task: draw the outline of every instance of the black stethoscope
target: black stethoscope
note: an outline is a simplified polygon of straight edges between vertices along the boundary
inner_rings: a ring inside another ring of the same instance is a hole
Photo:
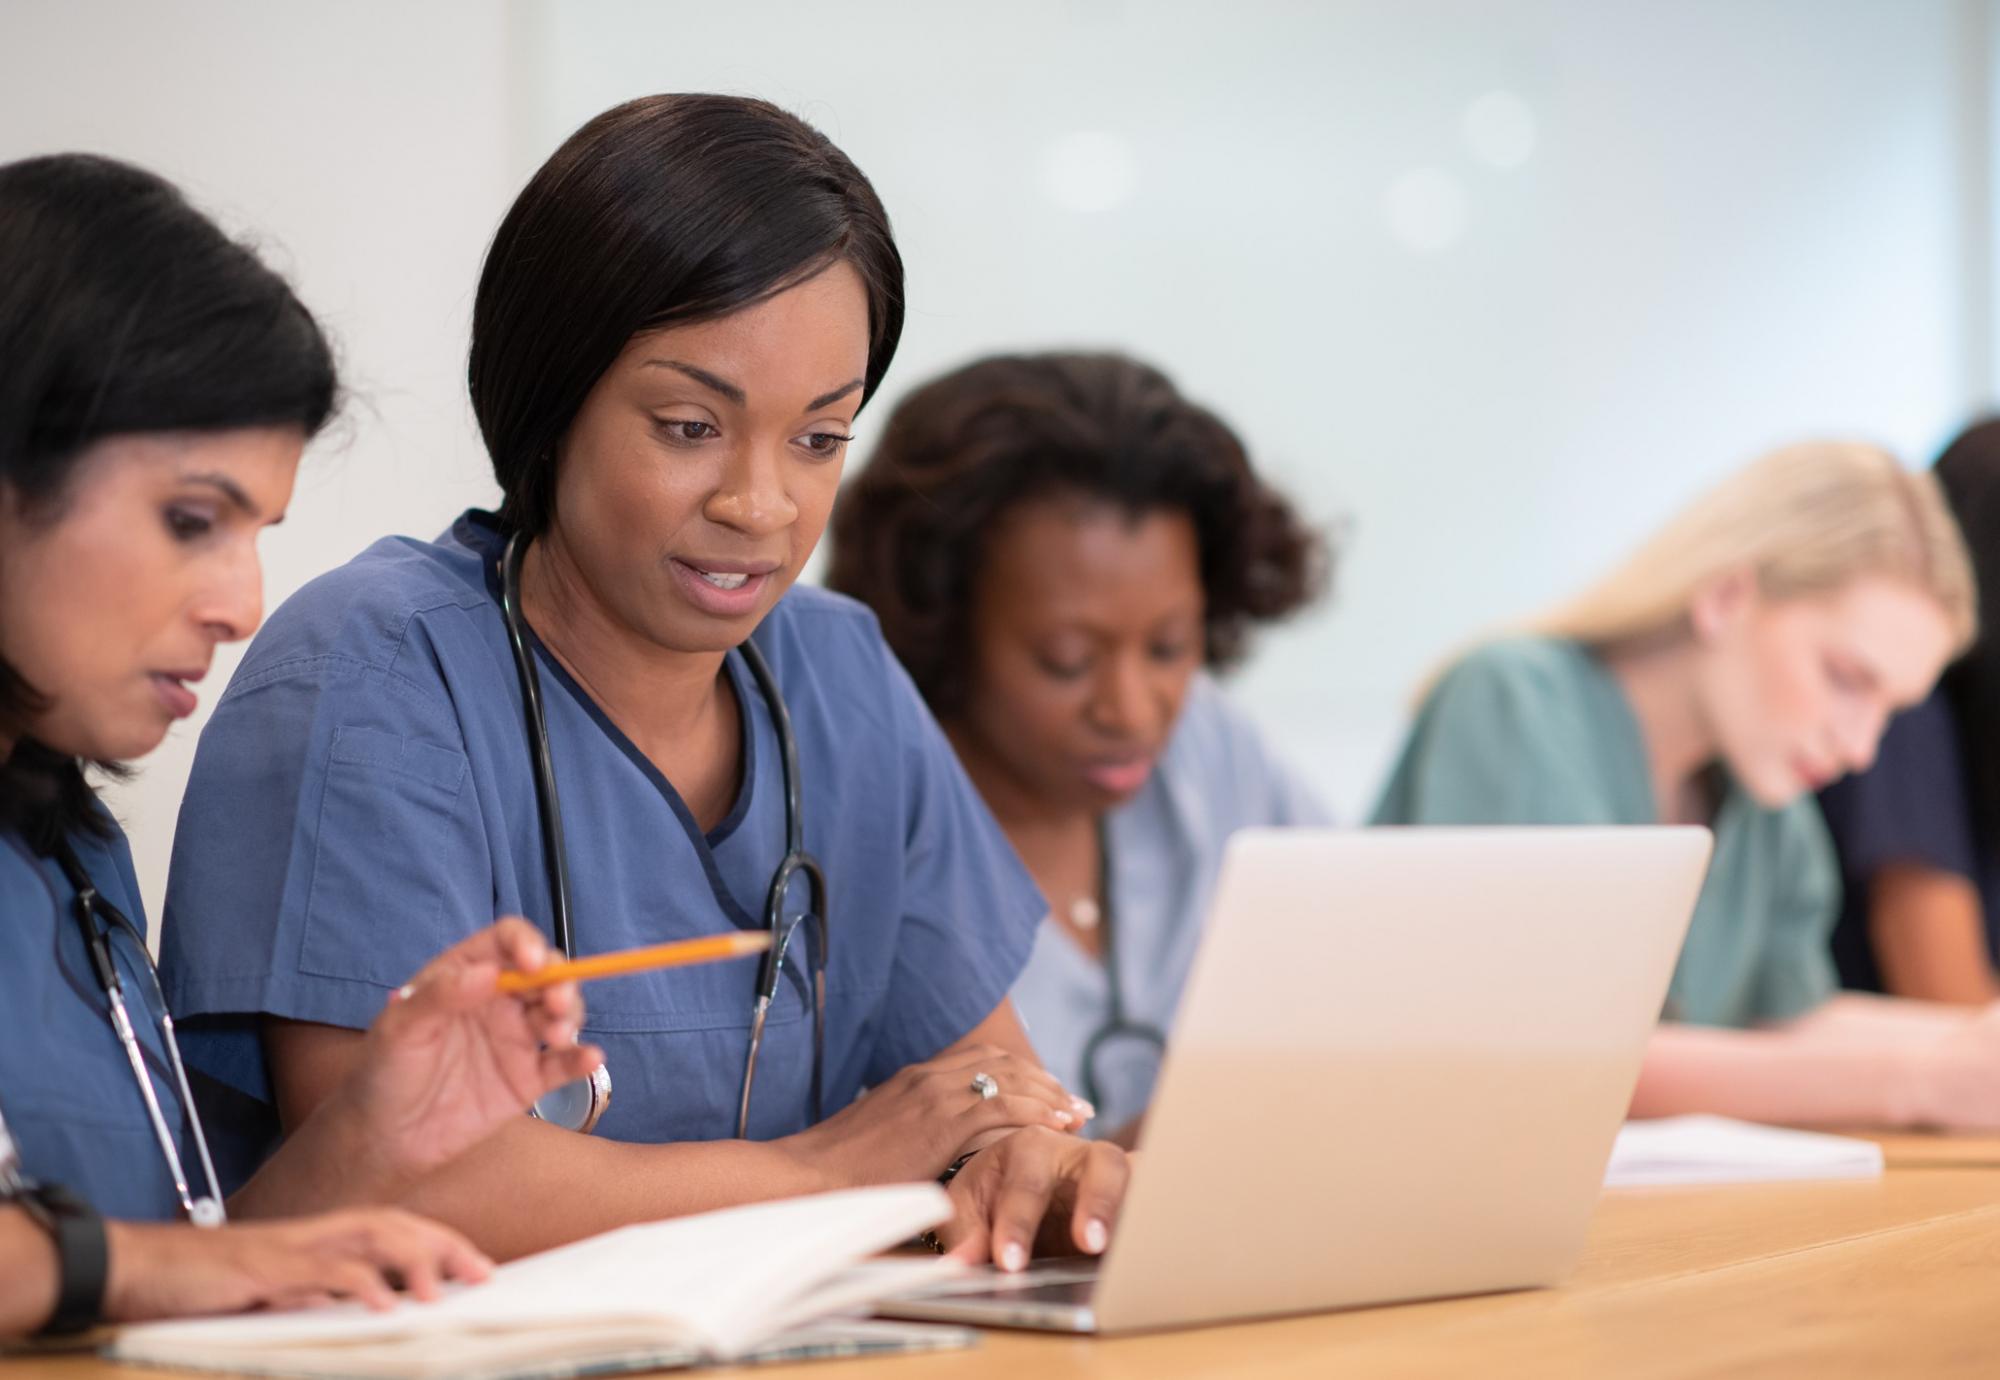
[[[786,849],[767,890],[764,921],[774,939],[762,962],[755,994],[736,1122],[736,1137],[747,1138],[751,1092],[766,1023],[792,939],[803,925],[810,930],[805,942],[813,1008],[813,1052],[810,1103],[813,1124],[822,1120],[822,1078],[825,1038],[827,935],[825,873],[816,858],[804,849],[797,747],[789,713],[770,668],[755,644],[747,639],[738,647],[768,708],[779,746],[784,786]],[[519,532],[509,539],[501,560],[501,607],[523,697],[527,740],[535,779],[541,832],[551,895],[551,925],[555,945],[566,955],[575,956],[563,825],[537,670],[519,597],[520,568],[530,539]],[[578,1080],[541,1098],[531,1111],[540,1119],[588,1134],[611,1102],[609,1071],[601,1064],[588,1079]],[[784,915],[786,893],[800,874],[807,880],[807,912],[789,920]]]
[[[100,894],[67,840],[59,840],[53,853],[75,893],[74,911],[95,976],[107,1000],[108,1018],[128,1060],[183,1210],[192,1224],[202,1227],[220,1226],[227,1220],[222,1193],[179,1050],[173,1022],[144,934],[114,905]],[[124,984],[115,960],[115,938],[121,931],[126,937],[150,988],[168,1064],[204,1175],[208,1192],[198,1197],[193,1194],[175,1136],[168,1124],[125,1000]]]
[[[1098,828],[1100,867],[1100,929],[1102,941],[1102,961],[1107,983],[1107,1016],[1085,1041],[1081,1057],[1081,1089],[1083,1097],[1094,1106],[1105,1107],[1095,1066],[1105,1049],[1117,1041],[1132,1040],[1148,1045],[1163,1057],[1166,1046],[1166,1036],[1156,1025],[1131,1019],[1126,1010],[1122,980],[1115,947],[1116,909],[1112,883],[1113,868],[1108,828],[1100,816]]]

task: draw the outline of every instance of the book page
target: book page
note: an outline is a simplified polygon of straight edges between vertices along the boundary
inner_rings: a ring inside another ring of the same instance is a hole
[[[936,1184],[917,1184],[861,1189],[753,1205],[692,1217],[631,1226],[502,1265],[484,1285],[455,1288],[433,1305],[407,1301],[382,1314],[351,1304],[302,1312],[158,1323],[123,1330],[119,1349],[171,1345],[178,1353],[337,1345],[433,1334],[533,1332],[538,1330],[627,1332],[637,1323],[648,1337],[682,1342],[715,1356],[732,1355],[802,1314],[795,1302],[858,1258],[899,1243],[949,1216],[948,1200]]]

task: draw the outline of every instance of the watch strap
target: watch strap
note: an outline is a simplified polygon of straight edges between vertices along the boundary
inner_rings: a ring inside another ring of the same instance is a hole
[[[108,1242],[104,1221],[93,1208],[57,1185],[35,1185],[21,1188],[3,1200],[20,1208],[49,1235],[57,1250],[59,1275],[56,1307],[37,1335],[58,1336],[85,1331],[100,1323],[108,1275]]]

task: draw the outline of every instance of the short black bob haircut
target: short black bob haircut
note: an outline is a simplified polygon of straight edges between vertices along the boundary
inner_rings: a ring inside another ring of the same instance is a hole
[[[1205,655],[1211,668],[1225,669],[1243,657],[1252,625],[1284,617],[1318,598],[1327,585],[1330,561],[1326,539],[1301,521],[1288,501],[1256,476],[1240,438],[1212,412],[1185,399],[1161,371],[1119,354],[1051,353],[986,358],[929,382],[905,397],[893,412],[865,468],[847,484],[835,506],[828,585],[868,604],[935,715],[947,719],[962,711],[972,686],[971,609],[990,534],[1007,509],[1031,500],[1075,495],[1137,514],[1184,511],[1195,524],[1206,604]]]
[[[866,289],[871,322],[863,401],[877,388],[895,352],[904,318],[903,266],[883,207],[869,181],[836,146],[805,122],[762,100],[709,94],[667,94],[637,99],[602,113],[575,132],[535,174],[504,217],[485,260],[474,305],[468,376],[472,404],[502,492],[502,528],[540,536],[554,516],[558,447],[590,391],[636,334],[711,319],[756,304],[843,260],[854,266]]]
[[[150,172],[107,158],[67,153],[0,165],[0,490],[28,523],[58,522],[70,498],[77,462],[94,443],[115,436],[295,425],[308,438],[325,426],[337,403],[337,376],[328,340],[285,281],[191,206],[174,186]],[[33,741],[29,727],[50,701],[7,663],[0,647],[0,727],[16,746],[0,765],[0,829],[17,829],[44,852],[65,832],[103,827],[80,763]]]

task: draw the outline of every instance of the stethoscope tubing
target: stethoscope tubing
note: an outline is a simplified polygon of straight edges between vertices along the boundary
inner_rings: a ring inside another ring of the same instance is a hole
[[[121,910],[102,896],[66,839],[57,844],[56,857],[75,894],[75,914],[94,973],[106,998],[108,1019],[128,1061],[183,1211],[194,1226],[220,1226],[227,1220],[223,1194],[178,1045],[174,1024],[144,935]],[[150,991],[168,1067],[199,1159],[208,1193],[195,1197],[178,1144],[168,1124],[131,1017],[115,958],[114,935],[121,931],[128,937]]]
[[[566,840],[538,673],[528,641],[526,619],[520,605],[519,584],[521,566],[528,542],[517,534],[505,547],[501,588],[503,616],[524,702],[525,727],[537,789],[537,807],[546,869],[550,879],[550,926],[555,945],[565,956],[573,956],[569,874],[566,861]]]
[[[1080,1059],[1083,1098],[1094,1105],[1102,1106],[1101,1085],[1096,1076],[1096,1064],[1101,1050],[1113,1040],[1124,1038],[1140,1039],[1164,1054],[1167,1035],[1155,1025],[1131,1020],[1127,1013],[1117,947],[1117,908],[1113,882],[1113,862],[1108,826],[1100,819],[1098,827],[1100,867],[1100,930],[1102,937],[1102,963],[1106,974],[1107,1004],[1106,1018],[1086,1039]]]
[[[755,992],[736,1121],[737,1138],[747,1138],[751,1092],[770,1008],[775,998],[792,940],[800,927],[808,929],[806,962],[811,976],[813,1051],[810,1102],[813,1124],[822,1120],[827,960],[827,882],[821,863],[804,848],[801,778],[796,739],[789,711],[770,666],[755,643],[747,639],[738,647],[766,704],[778,743],[782,768],[786,850],[767,890],[764,923],[775,939],[762,962]],[[519,592],[520,572],[530,538],[518,532],[509,538],[501,558],[501,607],[521,691],[551,903],[551,928],[558,948],[574,955],[570,883],[560,805],[538,674]],[[808,911],[789,923],[782,912],[792,880],[802,874],[808,886]],[[602,1096],[597,1096],[598,1078],[593,1074],[591,1109],[581,1130],[591,1130],[609,1099],[608,1071],[601,1066]]]

